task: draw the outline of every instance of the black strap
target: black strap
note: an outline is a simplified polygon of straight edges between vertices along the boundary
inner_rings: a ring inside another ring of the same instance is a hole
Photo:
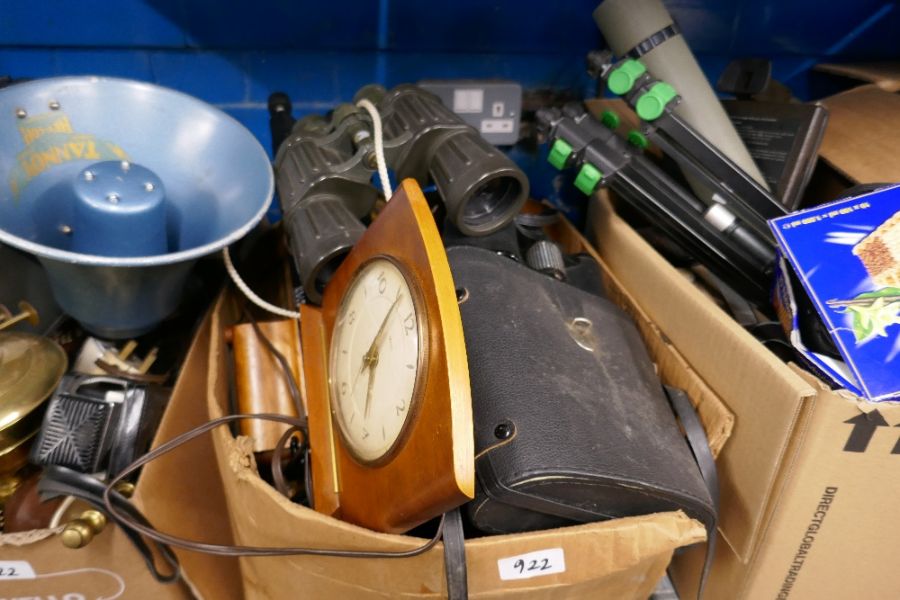
[[[467,585],[467,571],[464,544],[464,535],[462,518],[459,507],[445,513],[443,531],[444,564],[447,583],[448,600],[467,600],[468,596]]]
[[[720,497],[717,472],[715,462],[710,450],[707,436],[695,410],[684,390],[668,386],[663,386],[676,415],[680,420],[690,447],[711,496],[716,517],[719,513]],[[714,558],[717,534],[715,519],[707,528],[707,547],[706,556],[698,588],[698,600],[702,597],[706,581]]]
[[[680,35],[680,30],[676,23],[672,24],[651,35],[644,40],[640,42],[626,54],[632,58],[638,59],[655,48],[661,45],[667,40]]]

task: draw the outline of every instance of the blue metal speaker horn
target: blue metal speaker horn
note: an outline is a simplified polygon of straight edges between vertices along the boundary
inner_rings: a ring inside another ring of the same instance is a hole
[[[95,334],[110,338],[132,337],[150,330],[177,308],[186,278],[196,258],[215,252],[243,236],[259,222],[273,197],[273,174],[267,154],[249,131],[231,117],[193,97],[165,88],[130,80],[90,77],[66,77],[31,81],[0,89],[0,241],[37,256],[47,270],[53,292],[60,306]]]

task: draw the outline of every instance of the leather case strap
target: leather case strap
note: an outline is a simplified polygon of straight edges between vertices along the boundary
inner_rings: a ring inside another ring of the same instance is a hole
[[[720,503],[720,495],[716,465],[710,449],[707,436],[695,410],[687,395],[683,390],[669,386],[663,386],[675,413],[680,420],[690,447],[709,491],[714,506],[714,515],[718,515]],[[702,597],[703,592],[714,557],[717,537],[716,521],[707,526],[707,546],[706,555],[698,589],[698,600]]]
[[[445,513],[442,538],[443,540],[445,573],[447,584],[448,600],[464,600],[468,599],[467,582],[467,570],[464,543],[464,534],[462,518],[459,508],[457,508]]]

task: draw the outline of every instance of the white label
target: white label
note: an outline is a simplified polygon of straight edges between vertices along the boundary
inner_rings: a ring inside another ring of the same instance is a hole
[[[473,89],[455,89],[453,100],[453,111],[460,114],[469,113],[481,113],[483,109],[484,94],[484,90],[479,88]]]
[[[512,133],[514,129],[514,119],[482,119],[480,128],[482,133]]]
[[[554,548],[529,553],[498,560],[498,567],[501,580],[518,580],[564,572],[566,571],[563,548]]]
[[[492,117],[503,117],[505,113],[505,104],[501,101],[497,101],[492,104]]]
[[[0,561],[0,581],[18,579],[35,579],[35,573],[31,565],[26,561]]]

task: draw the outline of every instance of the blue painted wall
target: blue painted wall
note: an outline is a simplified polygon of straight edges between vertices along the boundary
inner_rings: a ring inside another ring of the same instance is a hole
[[[376,81],[387,86],[428,77],[496,77],[520,80],[526,88],[553,87],[591,96],[593,85],[583,72],[584,53],[603,44],[590,15],[598,0],[538,2],[531,0],[459,0],[444,3],[415,0],[258,0],[254,2],[227,0],[48,0],[29,2],[0,0],[0,74],[30,78],[75,74],[109,75],[140,79],[180,89],[223,108],[244,123],[269,147],[266,100],[271,91],[285,90],[295,102],[296,113],[320,112],[349,99],[360,86]],[[813,0],[670,0],[665,1],[708,75],[715,80],[730,59],[747,55],[773,58],[775,77],[791,86],[801,99],[826,94],[832,84],[809,71],[820,61],[900,58],[900,7],[888,0],[825,2]]]
[[[137,78],[181,89],[230,111],[267,142],[265,100],[276,88],[289,92],[300,112],[323,110],[349,98],[362,85],[375,81],[388,85],[430,77],[502,77],[520,80],[527,87],[553,86],[590,94],[591,87],[582,70],[584,53],[602,43],[590,15],[597,0],[568,0],[554,3],[523,0],[457,0],[448,4],[415,0],[328,1],[260,0],[256,2],[218,0],[47,0],[30,2],[2,0],[0,6],[0,73],[24,78],[86,73]],[[775,59],[775,73],[803,96],[810,96],[809,67],[829,56],[845,60],[900,57],[896,34],[900,29],[900,9],[886,0],[827,2],[808,0],[672,0],[666,3],[709,74],[715,78],[731,57],[766,56]]]

